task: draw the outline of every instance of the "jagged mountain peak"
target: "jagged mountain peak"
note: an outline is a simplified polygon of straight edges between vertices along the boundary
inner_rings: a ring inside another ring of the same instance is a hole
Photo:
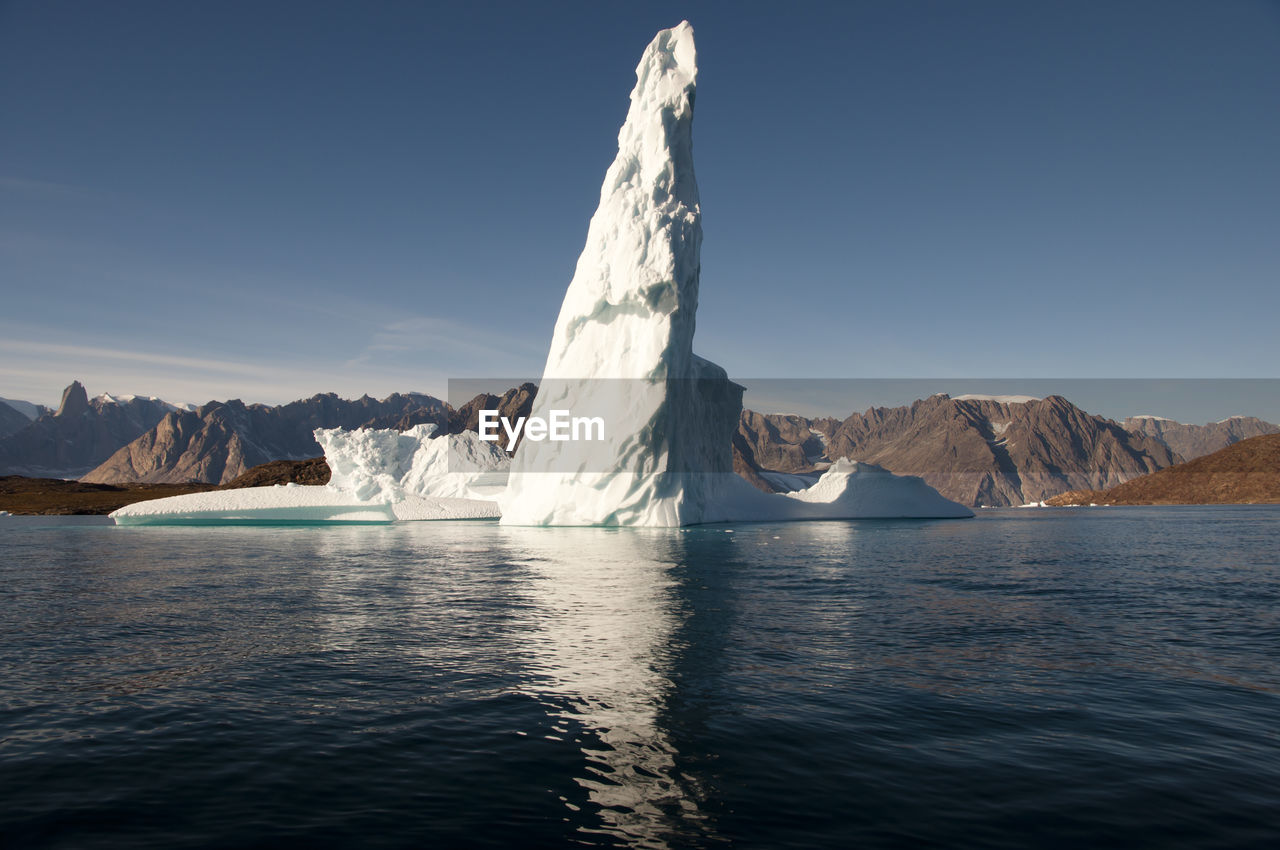
[[[64,389],[59,407],[54,415],[60,418],[69,418],[81,415],[90,409],[87,391],[81,382],[74,380],[69,386]]]
[[[1036,501],[1064,490],[1079,488],[1077,482],[1096,480],[1117,482],[1173,464],[1179,458],[1161,442],[1128,432],[1110,420],[1086,412],[1061,395],[1014,401],[1005,397],[953,398],[942,392],[899,407],[876,407],[849,416],[833,429],[823,429],[826,459],[849,458],[882,466],[897,474],[919,475],[948,498],[970,505],[1010,505]],[[792,476],[814,473],[816,468],[809,434],[779,417],[743,412],[736,442],[742,455],[756,460],[766,479],[770,471]]]

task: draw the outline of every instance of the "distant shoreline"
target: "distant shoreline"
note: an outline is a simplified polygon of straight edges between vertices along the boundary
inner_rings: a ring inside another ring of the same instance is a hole
[[[127,484],[119,485],[91,484],[61,479],[30,478],[23,476],[2,476],[0,480],[0,510],[16,515],[106,515],[126,505],[146,500],[219,489],[217,484]]]
[[[227,484],[199,483],[140,483],[100,484],[53,478],[35,478],[23,476],[0,476],[0,510],[16,515],[104,515],[130,504],[159,498],[211,491],[294,483],[308,485],[322,485],[329,481],[330,471],[323,457],[297,461],[277,460],[254,467]]]

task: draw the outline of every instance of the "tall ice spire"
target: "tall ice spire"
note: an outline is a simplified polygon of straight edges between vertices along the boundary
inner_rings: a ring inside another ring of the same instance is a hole
[[[604,177],[599,204],[589,226],[586,243],[562,304],[532,417],[546,418],[555,410],[604,419],[605,439],[593,445],[524,441],[514,460],[509,487],[501,501],[504,524],[568,524],[679,525],[703,521],[704,489],[718,473],[732,473],[731,436],[741,409],[742,388],[728,381],[724,370],[692,354],[700,268],[701,228],[699,199],[693,164],[692,128],[697,70],[692,26],[684,22],[655,36],[641,58],[627,116],[618,137],[618,154]]]

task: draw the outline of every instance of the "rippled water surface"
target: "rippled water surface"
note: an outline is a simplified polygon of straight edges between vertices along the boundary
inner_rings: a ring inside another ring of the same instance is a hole
[[[0,843],[7,847],[449,846],[1280,847],[1280,509],[1262,507],[989,511],[970,521],[837,522],[664,530],[510,529],[487,523],[416,523],[388,527],[118,528],[64,519],[0,518]]]

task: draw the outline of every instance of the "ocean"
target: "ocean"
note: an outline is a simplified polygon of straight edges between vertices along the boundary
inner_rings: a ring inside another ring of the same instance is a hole
[[[677,530],[504,528],[487,521],[344,527],[113,527],[91,519],[0,517],[0,843],[7,848],[226,847],[1280,847],[1280,506],[985,510],[974,520],[851,521],[713,526]]]

